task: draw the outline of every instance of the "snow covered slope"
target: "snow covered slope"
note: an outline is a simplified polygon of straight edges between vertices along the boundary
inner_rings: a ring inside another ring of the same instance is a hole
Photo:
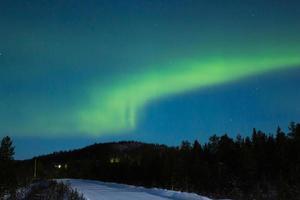
[[[97,181],[76,179],[61,179],[57,181],[62,181],[70,184],[72,188],[76,189],[78,192],[82,193],[87,200],[210,200],[209,198],[203,197],[193,193],[178,192],[169,190],[157,189],[156,188],[150,189],[121,184],[109,183]]]

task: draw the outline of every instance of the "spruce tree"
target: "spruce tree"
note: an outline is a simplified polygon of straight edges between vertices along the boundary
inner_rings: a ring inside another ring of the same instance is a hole
[[[11,139],[8,135],[2,139],[0,149],[0,200],[5,194],[9,193],[11,199],[14,199],[17,184],[15,171],[14,168],[14,160],[13,162],[14,156],[14,147]]]
[[[15,159],[14,158],[13,155],[14,157],[14,146],[12,145],[12,141],[10,137],[8,136],[7,136],[3,138],[1,142],[0,151],[0,160],[6,161],[11,160]]]

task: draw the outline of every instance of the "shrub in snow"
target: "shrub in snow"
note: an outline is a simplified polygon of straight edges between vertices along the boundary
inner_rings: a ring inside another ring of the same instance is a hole
[[[30,190],[22,200],[40,199],[47,200],[84,200],[86,199],[75,190],[71,188],[68,184],[65,184],[61,182],[57,183],[56,181],[41,181],[31,186]]]

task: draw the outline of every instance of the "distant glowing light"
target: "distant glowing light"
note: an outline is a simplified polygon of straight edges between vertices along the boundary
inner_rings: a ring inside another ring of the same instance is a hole
[[[115,164],[120,163],[120,158],[116,157],[112,157],[111,159],[110,157],[110,162],[111,164]]]

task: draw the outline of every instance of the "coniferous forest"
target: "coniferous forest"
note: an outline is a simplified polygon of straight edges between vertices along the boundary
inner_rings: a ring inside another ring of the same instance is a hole
[[[33,179],[34,167],[34,161],[37,163],[36,179],[65,178],[73,178],[92,179],[152,187],[157,187],[198,193],[216,198],[249,199],[300,199],[300,124],[291,123],[286,134],[278,127],[276,133],[270,134],[254,129],[251,136],[231,138],[226,134],[219,136],[213,135],[207,143],[183,141],[179,147],[170,147],[163,145],[141,143],[132,141],[113,143],[96,144],[77,150],[59,152],[22,161],[14,161],[13,173],[19,186],[30,183]],[[1,166],[11,163],[1,159]]]

